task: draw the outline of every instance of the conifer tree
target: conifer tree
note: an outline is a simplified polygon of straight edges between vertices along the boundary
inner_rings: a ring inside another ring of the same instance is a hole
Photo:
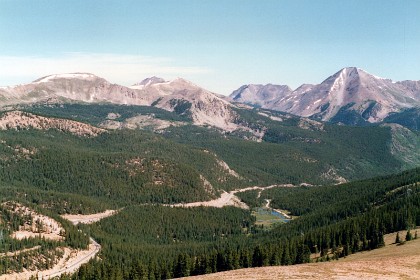
[[[396,239],[395,238],[395,243],[398,244],[400,243],[400,239],[399,232],[397,232]]]
[[[259,267],[263,266],[263,254],[261,249],[259,245],[255,247],[252,258],[252,266],[255,267]]]
[[[406,236],[406,241],[411,241],[412,239],[412,235],[410,231],[410,229],[408,229]]]
[[[282,265],[288,265],[292,264],[289,251],[289,246],[286,244],[284,248],[281,262]]]

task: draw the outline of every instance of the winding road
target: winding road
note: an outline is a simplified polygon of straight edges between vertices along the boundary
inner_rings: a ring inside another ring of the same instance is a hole
[[[88,250],[77,250],[66,247],[63,248],[64,252],[63,256],[54,267],[48,270],[40,271],[25,271],[16,273],[0,275],[0,280],[7,280],[11,279],[18,280],[26,280],[35,275],[39,279],[49,279],[60,276],[66,273],[71,274],[78,270],[80,266],[86,263],[97,255],[101,249],[101,245],[92,238],[90,237],[90,241]],[[107,217],[116,213],[118,211],[112,210],[107,210],[107,211],[100,213],[89,215],[75,215],[63,216],[76,225],[79,223],[91,223],[96,222],[103,218]],[[19,251],[20,252],[6,253],[8,255],[39,249],[40,245],[35,247]]]
[[[65,263],[65,267],[56,271],[48,273],[48,272],[44,274],[45,273],[39,272],[38,275],[38,279],[48,279],[56,277],[61,275],[65,273],[69,273],[70,274],[76,271],[77,271],[82,264],[86,263],[91,259],[95,257],[97,253],[101,250],[101,245],[97,243],[94,239],[90,237],[90,243],[89,247],[88,254],[79,258],[76,258],[75,260]],[[78,252],[82,252],[84,251],[80,251]]]

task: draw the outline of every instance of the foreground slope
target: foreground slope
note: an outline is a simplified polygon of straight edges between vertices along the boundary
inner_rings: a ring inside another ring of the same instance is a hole
[[[372,251],[358,253],[336,261],[317,263],[304,264],[292,266],[286,266],[264,267],[243,269],[206,275],[182,278],[191,280],[200,279],[206,280],[221,279],[253,279],[257,280],[268,279],[367,279],[419,279],[420,271],[420,239],[413,240],[403,245],[399,246],[392,244],[395,240],[395,234],[388,234],[385,238],[386,246]]]

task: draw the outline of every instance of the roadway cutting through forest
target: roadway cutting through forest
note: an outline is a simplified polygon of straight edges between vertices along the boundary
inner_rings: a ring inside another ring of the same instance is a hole
[[[240,200],[241,199],[234,194],[238,193],[256,190],[260,190],[259,196],[262,191],[267,190],[272,188],[285,187],[296,187],[291,184],[284,184],[280,185],[272,185],[265,187],[257,186],[249,187],[241,189],[236,189],[229,192],[223,192],[220,197],[209,201],[204,201],[188,203],[181,203],[169,205],[166,206],[177,207],[201,207],[199,206],[212,207],[221,208],[225,206],[233,206],[245,209],[249,209],[249,206]]]
[[[70,274],[76,272],[80,267],[82,265],[86,263],[97,255],[101,249],[101,245],[97,243],[94,239],[90,237],[89,245],[87,250],[77,250],[66,247],[62,247],[63,255],[53,267],[49,270],[33,271],[25,270],[21,272],[0,275],[0,280],[6,280],[10,279],[21,280],[28,279],[33,276],[37,277],[39,279],[49,279],[58,277],[64,274]],[[118,212],[115,210],[108,210],[104,212],[88,215],[63,215],[63,218],[67,219],[75,225],[82,223],[88,224],[96,222]],[[40,249],[40,246],[36,246],[32,248],[4,254],[4,256],[8,256],[30,251]]]

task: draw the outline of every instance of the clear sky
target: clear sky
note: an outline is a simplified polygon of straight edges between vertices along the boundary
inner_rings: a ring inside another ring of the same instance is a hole
[[[107,79],[111,82],[130,85],[146,77],[155,75],[168,79],[182,77],[217,93],[228,94],[243,84],[256,83],[286,84],[294,88],[304,83],[319,83],[342,68],[349,66],[357,66],[373,74],[395,80],[420,80],[420,1],[416,0],[252,0],[168,0],[164,1],[82,0],[0,0],[0,85],[11,85],[28,82],[49,74],[71,72],[91,72]]]

